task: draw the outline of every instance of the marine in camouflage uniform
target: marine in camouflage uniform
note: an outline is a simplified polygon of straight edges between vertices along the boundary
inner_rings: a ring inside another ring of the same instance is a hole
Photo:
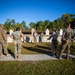
[[[34,40],[34,44],[37,43],[37,34],[36,30],[33,34]]]
[[[18,58],[22,57],[21,56],[21,54],[22,42],[21,38],[22,36],[24,40],[23,34],[20,32],[20,28],[19,27],[17,28],[16,29],[15,33],[14,31],[12,35],[14,40],[14,44],[15,54],[15,59]]]
[[[7,49],[7,36],[4,29],[2,25],[0,25],[0,57],[4,56],[3,55],[3,50],[5,55],[6,53],[6,56],[9,56]]]
[[[67,50],[66,54],[66,58],[69,59],[70,49],[70,45],[72,41],[72,36],[74,36],[73,29],[72,30],[70,26],[72,25],[69,23],[66,25],[67,27],[64,31],[62,41],[61,45],[61,49],[59,59],[61,59],[62,53],[66,50]]]

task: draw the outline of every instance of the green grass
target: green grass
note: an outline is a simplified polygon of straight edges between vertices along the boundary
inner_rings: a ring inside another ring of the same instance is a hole
[[[39,43],[35,44],[31,43],[25,43],[23,44],[22,45],[22,51],[21,49],[22,54],[36,54],[40,53],[45,54],[51,53],[51,43]],[[14,44],[10,43],[8,47],[8,49],[10,53],[14,53]],[[73,43],[73,46],[71,43],[71,50],[70,48],[71,54],[75,54],[75,43]],[[58,52],[60,49],[60,42],[58,45]]]
[[[71,59],[69,60],[63,59],[65,60],[53,60],[39,61],[0,61],[0,75],[75,75],[75,59]],[[38,53],[44,54],[52,52],[51,51],[51,44],[49,43],[41,43],[43,44],[39,43],[35,44],[29,43],[24,43],[22,46],[22,54],[38,54],[36,53],[40,54]],[[14,45],[13,44],[9,44],[8,48],[9,52],[14,54]],[[75,49],[74,51],[75,47],[75,44],[74,44],[72,45],[71,46],[71,53],[74,54],[75,54]],[[60,49],[60,43],[58,46],[58,49]]]
[[[15,61],[1,61],[0,64],[0,75],[75,75],[75,61],[71,60],[51,60],[49,61],[36,61],[38,62],[34,61],[33,62],[31,61],[26,61],[28,62],[22,61],[23,62]]]
[[[43,53],[47,53],[51,52],[50,46],[52,45],[49,43],[39,43],[35,44],[31,43],[24,43],[22,46],[22,51],[21,49],[23,55],[24,54],[32,54]],[[8,47],[9,52],[15,53],[14,52],[14,46],[11,42]]]

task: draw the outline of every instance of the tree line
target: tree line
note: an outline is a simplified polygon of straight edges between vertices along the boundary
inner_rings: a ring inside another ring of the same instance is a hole
[[[53,30],[54,27],[55,29],[55,27],[59,29],[61,28],[64,29],[65,28],[65,24],[70,22],[73,29],[74,27],[75,29],[75,14],[70,14],[66,13],[68,14],[64,14],[59,18],[57,19],[52,22],[50,20],[40,21],[36,22],[38,23],[32,22],[31,21],[29,25],[30,27],[27,26],[25,21],[20,22],[22,23],[17,22],[16,24],[15,19],[9,20],[11,19],[7,19],[5,23],[3,24],[5,29],[6,29],[8,32],[11,27],[14,31],[17,27],[19,27],[23,30],[26,31],[24,30],[29,30],[33,28],[37,30],[38,32],[38,30],[43,31],[45,31],[48,27],[49,30]]]

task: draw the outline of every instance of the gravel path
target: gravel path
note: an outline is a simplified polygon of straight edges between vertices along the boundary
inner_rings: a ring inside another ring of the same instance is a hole
[[[58,60],[58,58],[53,57],[49,54],[50,55],[42,54],[26,54],[22,55],[22,57],[18,59],[14,59],[14,56],[9,55],[11,56],[7,57],[4,55],[1,59],[0,57],[0,61],[35,61],[48,60]],[[72,58],[75,59],[75,55],[69,55],[72,60]],[[63,57],[66,57],[65,56],[65,54],[63,54]],[[62,58],[62,60],[63,59],[65,58]]]

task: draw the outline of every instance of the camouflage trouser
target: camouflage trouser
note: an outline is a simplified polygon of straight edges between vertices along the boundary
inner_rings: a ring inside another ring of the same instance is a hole
[[[34,43],[38,42],[37,41],[37,37],[34,37]]]
[[[60,54],[59,58],[61,58],[63,52],[66,50],[66,54],[68,60],[69,57],[70,51],[70,43],[64,42],[62,41]]]
[[[21,55],[22,41],[20,40],[16,40],[16,45],[14,46],[15,50],[15,55],[16,57]]]
[[[31,42],[34,43],[34,37],[32,37]]]
[[[7,44],[4,40],[0,40],[0,55],[2,55],[3,53],[2,54],[3,50],[5,55],[6,54],[7,56],[8,53],[7,48]]]

